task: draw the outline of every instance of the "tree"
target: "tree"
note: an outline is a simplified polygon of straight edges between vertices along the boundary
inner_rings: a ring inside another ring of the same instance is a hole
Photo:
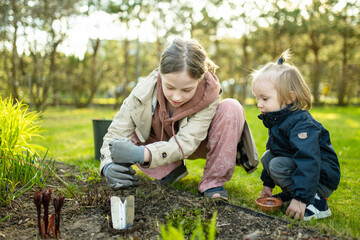
[[[122,89],[126,90],[126,85],[128,84],[130,77],[128,73],[129,65],[129,48],[130,42],[128,38],[128,31],[130,27],[130,23],[137,17],[140,10],[142,6],[142,0],[126,0],[124,1],[110,1],[106,9],[107,12],[113,14],[117,14],[120,22],[125,29],[123,37],[123,63],[122,67],[123,73],[120,81],[119,86],[125,86]],[[128,95],[127,90],[122,92],[118,92],[119,96],[116,96],[117,101],[115,107],[116,108],[121,104],[118,101],[122,95]]]
[[[331,22],[329,18],[329,13],[331,12],[332,4],[331,2],[325,3],[320,0],[313,0],[311,5],[308,6],[306,10],[307,10],[308,17],[302,15],[302,28],[303,32],[307,34],[308,38],[308,47],[313,54],[314,62],[310,65],[313,66],[313,71],[310,77],[311,84],[314,101],[314,105],[320,105],[320,86],[322,74],[324,67],[320,60],[321,52],[322,48],[329,43],[330,38],[327,35],[331,28]]]
[[[235,83],[232,91],[234,92],[229,97],[233,97],[237,96],[241,103],[244,105],[246,104],[246,99],[248,94],[249,76],[250,69],[251,55],[250,51],[251,47],[250,43],[252,42],[250,38],[252,32],[256,30],[256,25],[252,23],[254,23],[259,16],[256,14],[256,10],[260,8],[255,1],[243,1],[240,3],[236,2],[230,3],[231,7],[236,10],[236,15],[230,17],[230,22],[228,26],[230,29],[234,25],[239,25],[243,29],[235,29],[242,35],[239,39],[239,41],[235,44],[239,50],[240,54],[235,57],[235,59],[239,58],[241,60],[236,67],[235,65],[236,70],[234,74]],[[237,91],[236,91],[235,87],[237,86],[241,87],[241,91],[239,96],[235,95]],[[229,45],[228,48],[232,48]],[[232,62],[236,62],[233,59]]]
[[[48,96],[52,87],[53,93],[53,100],[54,104],[57,104],[57,90],[56,67],[57,69],[56,61],[57,49],[60,43],[62,43],[66,35],[66,29],[62,29],[62,22],[68,17],[78,12],[75,7],[76,1],[68,0],[60,1],[55,1],[37,0],[31,8],[31,26],[35,34],[39,31],[47,33],[47,42],[39,50],[37,40],[29,40],[29,50],[33,59],[34,65],[31,84],[31,98],[37,110],[42,110],[46,108]]]
[[[89,40],[91,47],[91,52],[86,54],[83,61],[78,61],[77,64],[78,66],[81,65],[80,71],[78,71],[77,78],[73,79],[72,92],[72,96],[75,106],[79,108],[84,108],[89,106],[92,102],[99,85],[102,78],[102,74],[101,67],[98,63],[98,55],[100,47],[101,42],[99,38],[95,39]],[[71,66],[70,69],[75,70]]]
[[[333,13],[335,18],[334,19],[336,26],[335,25],[336,32],[340,35],[342,39],[341,58],[341,73],[339,81],[337,96],[338,98],[338,105],[343,106],[348,105],[350,97],[349,95],[352,86],[349,84],[351,81],[351,76],[348,72],[352,70],[349,68],[349,59],[354,59],[355,47],[358,42],[359,36],[356,32],[355,25],[358,20],[359,22],[358,16],[352,14],[352,10],[359,7],[354,3],[346,2],[344,8],[339,11]]]
[[[20,1],[22,0],[15,1],[5,0],[0,2],[1,18],[1,39],[3,47],[4,63],[3,61],[4,70],[6,74],[7,82],[7,86],[14,100],[19,98],[19,92],[18,88],[19,84],[19,66],[20,62],[19,58],[17,45],[19,34],[19,28],[26,26],[26,20],[28,12],[28,7],[27,0]],[[10,59],[10,62],[7,60]]]
[[[65,30],[60,27],[64,25],[65,18],[76,13],[75,5],[79,0],[74,1],[70,0],[58,1],[36,0],[16,0],[12,1],[1,1],[2,24],[1,33],[4,38],[1,39],[4,47],[3,49],[4,55],[10,53],[10,62],[4,57],[4,67],[7,77],[8,88],[13,97],[18,99],[24,97],[24,93],[29,92],[29,97],[35,105],[38,111],[44,108],[51,86],[55,90],[56,57],[57,49],[59,45],[63,40],[65,36]],[[36,36],[40,34],[45,34],[47,41],[41,42]],[[32,58],[30,63],[24,64],[28,54]],[[19,91],[19,87],[25,88],[29,87],[31,91]],[[19,43],[21,47],[22,54],[19,54]],[[25,84],[23,80],[28,80]]]

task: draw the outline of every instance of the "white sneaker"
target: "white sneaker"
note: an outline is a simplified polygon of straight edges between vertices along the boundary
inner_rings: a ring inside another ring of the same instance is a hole
[[[322,197],[318,196],[318,194],[316,194],[314,204],[310,204],[306,206],[304,217],[304,221],[309,221],[314,218],[315,219],[319,219],[326,218],[331,216],[331,211],[328,206],[326,199]]]

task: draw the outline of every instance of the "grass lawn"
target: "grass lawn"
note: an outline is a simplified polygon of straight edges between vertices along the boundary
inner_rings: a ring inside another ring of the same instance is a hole
[[[300,223],[342,238],[360,238],[360,206],[357,195],[360,191],[360,150],[359,146],[360,140],[360,107],[324,107],[320,108],[313,108],[310,113],[329,130],[332,143],[339,157],[342,176],[339,188],[331,196],[328,202],[332,212],[332,217],[307,223]],[[73,109],[69,108],[50,108],[43,115],[42,127],[44,139],[34,139],[35,143],[41,144],[49,149],[49,154],[54,160],[79,165],[83,168],[95,168],[99,167],[99,161],[94,160],[94,146],[92,120],[100,118],[111,119],[117,112],[110,108]],[[225,186],[230,196],[230,203],[243,206],[257,210],[254,201],[260,194],[262,189],[262,184],[260,177],[262,167],[260,163],[258,170],[248,175],[241,167],[236,167],[233,177]],[[174,185],[178,188],[198,194],[197,185],[201,178],[205,160],[197,160],[193,161],[187,160],[189,175]],[[257,118],[258,110],[251,106],[245,109],[247,118],[255,139],[259,156],[264,152],[267,139],[267,130]],[[278,217],[287,218],[283,213],[276,213]],[[276,187],[275,192],[281,191]]]

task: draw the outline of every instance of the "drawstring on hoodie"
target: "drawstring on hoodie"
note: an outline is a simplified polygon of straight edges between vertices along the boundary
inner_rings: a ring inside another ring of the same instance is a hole
[[[174,127],[175,121],[172,121],[172,130],[174,138],[181,151],[183,159],[185,160],[185,156],[182,148],[176,137],[175,130],[174,132]]]
[[[181,151],[181,153],[184,160],[185,158],[185,156],[182,148],[176,137],[175,129],[174,127],[175,121],[172,121],[172,130],[173,136],[175,140]],[[160,141],[164,140],[163,139],[164,129],[164,121],[166,114],[166,112],[164,111],[162,111],[161,124],[161,136]]]
[[[165,111],[162,112],[161,125],[161,136],[160,141],[164,140],[163,139],[164,127],[164,121],[166,113]]]

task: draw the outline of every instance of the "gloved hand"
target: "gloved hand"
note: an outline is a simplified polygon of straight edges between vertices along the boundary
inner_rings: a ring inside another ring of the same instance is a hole
[[[139,185],[139,177],[135,175],[136,171],[131,168],[131,166],[128,167],[113,163],[108,163],[110,164],[105,165],[103,172],[103,173],[106,178],[107,182],[111,189],[115,190],[126,189],[130,187],[138,187]]]
[[[109,143],[109,147],[111,154],[112,162],[126,166],[131,165],[138,163],[143,164],[144,162],[144,146],[136,146],[130,139],[126,138],[122,138],[118,139],[112,139]]]

